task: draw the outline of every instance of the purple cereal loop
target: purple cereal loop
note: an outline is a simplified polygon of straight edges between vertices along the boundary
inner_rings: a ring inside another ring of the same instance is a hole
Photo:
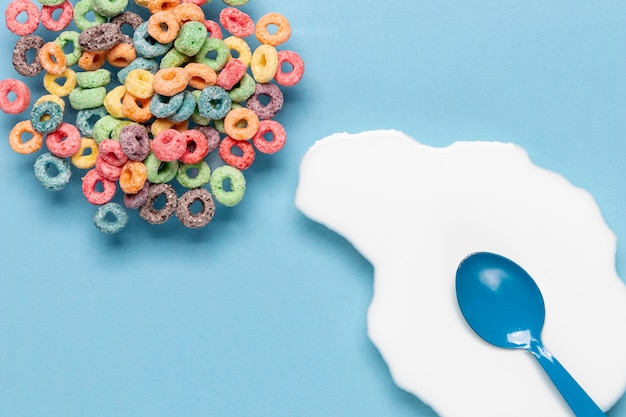
[[[148,191],[150,186],[150,182],[146,181],[142,189],[138,193],[134,194],[124,194],[123,199],[124,204],[127,208],[132,209],[138,209],[145,204],[148,199]]]
[[[265,84],[257,84],[255,92],[248,100],[246,104],[247,108],[255,112],[261,120],[273,119],[281,109],[284,101],[284,97],[279,87],[274,84],[267,83]],[[263,106],[258,97],[262,95],[267,96],[270,100],[268,104]]]
[[[199,131],[207,138],[208,144],[208,153],[215,151],[219,146],[220,140],[221,140],[219,132],[215,128],[208,126],[197,126],[193,128]]]
[[[111,49],[122,41],[124,36],[119,26],[112,23],[103,23],[87,28],[80,34],[78,39],[79,45],[84,51],[107,51]]]
[[[119,141],[124,152],[130,160],[137,161],[143,161],[148,155],[150,151],[150,143],[148,133],[144,126],[137,124],[131,124],[124,127],[121,131],[119,137]]]
[[[18,40],[13,51],[12,58],[12,62],[15,69],[21,76],[32,77],[37,75],[44,71],[38,56],[39,51],[45,43],[44,39],[36,35],[27,35]],[[27,52],[32,49],[36,52],[32,63],[28,64]]]

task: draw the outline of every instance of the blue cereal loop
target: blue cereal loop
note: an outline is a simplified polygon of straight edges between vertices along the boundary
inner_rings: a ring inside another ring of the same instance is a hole
[[[148,22],[143,22],[136,30],[133,35],[133,41],[135,49],[138,55],[145,58],[154,58],[166,54],[171,49],[172,43],[162,44],[158,42],[148,34]]]
[[[77,112],[76,125],[80,132],[82,136],[92,138],[94,131],[94,126],[97,121],[103,117],[108,115],[107,109],[103,106],[102,106],[91,109],[81,110]]]
[[[33,129],[41,133],[50,133],[56,131],[63,121],[63,111],[60,105],[51,101],[44,101],[34,106],[31,112],[31,121]]]
[[[51,191],[58,191],[64,188],[69,183],[71,176],[71,169],[70,164],[67,159],[60,158],[55,156],[50,153],[44,153],[37,158],[34,164],[34,173],[36,178],[42,186]]]
[[[231,108],[232,101],[227,91],[218,86],[211,86],[202,90],[202,91],[198,99],[198,107],[200,116],[215,120],[224,118]]]
[[[154,74],[159,70],[159,64],[156,60],[149,58],[142,57],[138,57],[130,63],[127,67],[120,70],[117,75],[118,80],[122,85],[125,84],[126,78],[129,72],[136,69],[143,69],[149,71]]]
[[[182,104],[178,110],[175,114],[169,117],[169,120],[175,123],[179,123],[189,119],[195,111],[197,103],[195,97],[192,92],[188,91],[183,91],[184,99]]]
[[[150,109],[153,115],[157,118],[167,118],[174,115],[179,110],[183,103],[185,97],[184,92],[181,92],[171,97],[164,96],[157,93],[154,94],[151,100]]]
[[[121,205],[111,202],[98,207],[94,215],[93,220],[96,227],[102,232],[108,234],[114,234],[118,233],[124,229],[128,222],[128,215],[125,209]]]

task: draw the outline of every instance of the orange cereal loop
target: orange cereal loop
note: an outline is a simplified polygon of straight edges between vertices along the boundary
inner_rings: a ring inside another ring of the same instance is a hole
[[[55,42],[48,42],[39,50],[38,55],[39,61],[46,72],[50,74],[58,75],[64,72],[67,67],[66,57],[61,47]]]
[[[43,142],[43,134],[35,131],[30,120],[18,122],[9,133],[9,144],[12,150],[20,154],[31,154],[41,149]],[[30,135],[31,137],[25,140],[25,135]]]
[[[191,87],[198,90],[201,90],[209,86],[215,86],[217,79],[217,74],[212,68],[205,64],[199,63],[191,63],[184,67],[190,77],[188,84]]]
[[[171,97],[183,91],[187,86],[190,79],[190,75],[184,68],[176,67],[160,69],[154,76],[154,91],[161,95]]]
[[[182,3],[173,9],[174,16],[181,27],[185,22],[196,21],[203,23],[205,19],[205,15],[201,7],[196,4],[192,3]]]
[[[81,144],[78,152],[71,156],[71,161],[73,165],[77,168],[82,169],[89,169],[95,166],[98,153],[98,145],[94,139],[88,138],[81,138]]]
[[[139,123],[143,123],[148,122],[152,118],[152,114],[150,110],[150,98],[146,99],[141,99],[136,97],[129,93],[125,93],[122,103],[122,109],[124,117],[132,121]]]
[[[273,12],[267,14],[259,19],[256,26],[255,33],[257,38],[260,43],[275,46],[285,43],[291,36],[291,27],[289,21],[280,13]],[[272,34],[269,30],[269,26],[276,26],[277,28],[276,32]]]
[[[157,13],[161,11],[171,11],[177,7],[182,2],[179,0],[147,0],[147,7],[149,11],[153,14]]]
[[[127,161],[122,168],[121,174],[119,178],[119,184],[122,191],[127,194],[136,194],[143,189],[144,186],[147,179],[147,170],[145,165],[143,162],[135,161]]]
[[[101,68],[105,64],[107,51],[84,51],[81,55],[78,62],[79,67],[85,71],[94,71]]]
[[[187,130],[188,130],[189,126],[189,121],[187,120],[177,123],[173,122],[168,119],[156,119],[152,124],[150,130],[153,137],[158,135],[160,133],[165,130],[172,129],[176,130],[182,133]]]
[[[248,140],[255,136],[259,129],[259,118],[253,111],[243,106],[242,108],[232,109],[226,116],[224,120],[224,129],[226,134],[233,139],[238,140]]]
[[[151,16],[148,21],[148,34],[158,42],[164,44],[172,42],[176,39],[180,30],[180,26],[174,15],[174,13],[170,11],[159,11]]]
[[[137,55],[136,51],[133,45],[123,42],[117,45],[108,51],[106,55],[107,60],[110,65],[117,68],[123,68],[127,67],[130,63],[136,59]]]

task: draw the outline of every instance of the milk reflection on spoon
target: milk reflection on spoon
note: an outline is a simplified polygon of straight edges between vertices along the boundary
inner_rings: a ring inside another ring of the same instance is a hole
[[[513,349],[525,349],[534,355],[576,415],[580,417],[599,417],[605,415],[582,388],[556,359],[541,343],[541,334],[545,319],[545,306],[540,290],[530,275],[517,264],[505,257],[493,253],[481,252],[472,254],[465,258],[458,267],[456,275],[456,291],[458,303],[464,317],[475,332],[486,341],[498,347]]]

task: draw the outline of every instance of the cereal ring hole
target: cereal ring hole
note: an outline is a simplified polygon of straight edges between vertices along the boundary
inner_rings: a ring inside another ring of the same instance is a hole
[[[54,178],[58,176],[60,173],[58,166],[51,161],[47,161],[45,165],[45,169],[46,173],[50,178]]]
[[[202,212],[205,208],[205,207],[201,199],[198,198],[197,197],[189,207],[188,209],[189,211],[192,215],[196,215]]]
[[[63,13],[63,9],[59,7],[59,8],[54,9],[51,14],[52,19],[56,22],[58,22],[61,17],[62,13]]]
[[[185,172],[188,178],[193,179],[197,177],[200,172],[198,168],[193,167],[189,167]]]
[[[16,21],[21,24],[24,24],[28,22],[29,20],[29,16],[26,10],[22,10],[16,17]]]
[[[242,157],[244,156],[244,152],[242,148],[241,150],[241,147],[233,145],[230,150],[231,154],[237,157]]]
[[[29,48],[26,52],[25,55],[27,64],[30,65],[34,62],[37,57],[37,50],[33,48]]]
[[[289,62],[288,61],[284,61],[281,66],[281,72],[287,74],[293,71],[294,70],[294,66]]]
[[[157,211],[161,210],[165,208],[167,202],[167,198],[165,194],[161,192],[154,200],[152,204],[152,208]]]

